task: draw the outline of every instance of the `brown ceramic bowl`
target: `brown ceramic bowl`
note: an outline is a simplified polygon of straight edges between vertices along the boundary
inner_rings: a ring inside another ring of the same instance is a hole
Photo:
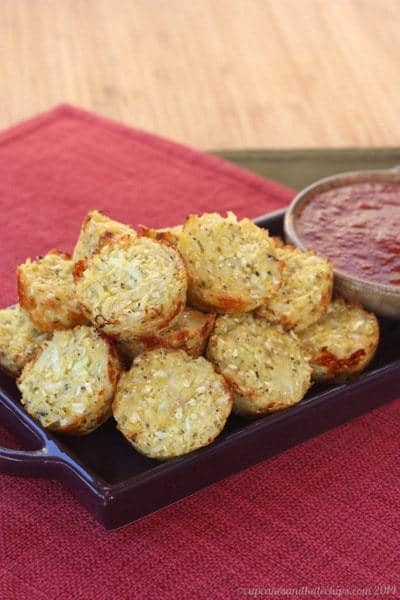
[[[343,173],[322,179],[308,186],[297,195],[289,207],[285,215],[284,226],[285,237],[287,241],[302,249],[307,249],[297,229],[297,218],[305,205],[311,202],[318,193],[354,183],[377,181],[392,182],[400,182],[400,167],[395,167],[387,170],[374,170]],[[335,290],[349,300],[360,302],[368,309],[379,315],[396,319],[400,319],[400,286],[381,284],[352,276],[339,269],[335,269]]]

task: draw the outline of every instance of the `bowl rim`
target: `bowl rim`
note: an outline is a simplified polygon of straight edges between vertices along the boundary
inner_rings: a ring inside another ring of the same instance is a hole
[[[299,209],[304,203],[312,201],[312,194],[318,191],[322,187],[332,185],[332,187],[341,187],[357,182],[368,181],[371,176],[373,181],[386,180],[384,179],[400,182],[400,165],[387,169],[377,169],[343,172],[319,179],[304,188],[298,192],[290,204],[285,213],[284,222],[284,233],[288,236],[289,240],[302,250],[310,250],[303,241],[296,227],[297,215]],[[341,269],[334,267],[334,274],[349,283],[356,284],[361,288],[367,288],[378,291],[386,295],[400,296],[400,285],[394,284],[385,284],[354,276]]]

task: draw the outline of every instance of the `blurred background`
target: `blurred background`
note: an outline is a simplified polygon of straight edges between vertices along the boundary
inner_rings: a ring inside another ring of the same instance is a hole
[[[399,102],[400,96],[400,0],[0,0],[0,79],[1,83],[0,128],[5,127],[61,102],[72,103],[125,123],[204,149],[291,148],[393,146],[400,142]]]

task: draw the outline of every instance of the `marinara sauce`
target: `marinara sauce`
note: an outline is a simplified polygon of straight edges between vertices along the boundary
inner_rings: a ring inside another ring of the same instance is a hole
[[[400,182],[361,182],[330,189],[318,194],[304,207],[298,218],[298,231],[306,246],[329,258],[334,267],[365,280],[386,284],[400,285]]]

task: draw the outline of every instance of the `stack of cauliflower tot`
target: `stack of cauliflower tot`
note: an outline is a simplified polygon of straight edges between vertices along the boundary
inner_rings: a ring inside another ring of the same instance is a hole
[[[182,226],[159,230],[142,227],[139,234],[129,226],[113,220],[95,210],[86,215],[72,256],[54,250],[34,260],[28,259],[17,269],[19,304],[0,311],[0,366],[17,380],[23,406],[45,427],[64,434],[79,435],[91,433],[113,414],[119,430],[139,453],[162,460],[182,455],[211,443],[223,429],[231,412],[247,417],[257,417],[292,406],[301,401],[313,381],[342,381],[364,369],[373,356],[379,340],[379,325],[374,315],[337,297],[332,300],[333,272],[329,262],[311,252],[303,252],[284,243],[247,219],[238,221],[232,212],[223,217],[215,213],[189,216]]]

